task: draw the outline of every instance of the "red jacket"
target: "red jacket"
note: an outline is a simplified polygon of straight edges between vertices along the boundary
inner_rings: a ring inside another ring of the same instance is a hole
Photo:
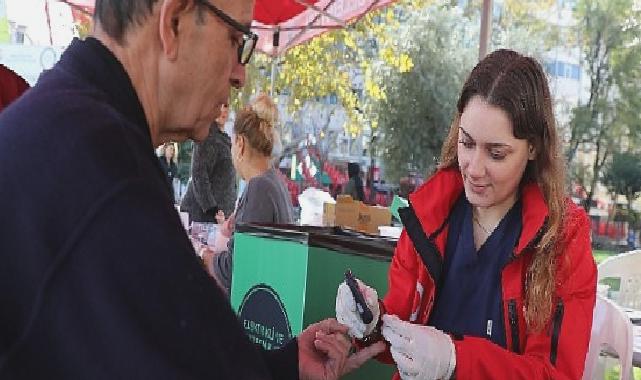
[[[502,271],[502,293],[507,350],[483,338],[467,336],[454,338],[457,365],[456,379],[581,379],[589,343],[596,292],[596,267],[591,253],[589,220],[584,211],[568,200],[566,210],[564,232],[562,238],[566,248],[557,261],[556,291],[550,323],[542,332],[535,333],[527,331],[523,312],[525,295],[525,274],[532,257],[534,244],[548,214],[542,192],[536,184],[525,185],[521,195],[523,228],[511,260]],[[435,294],[434,282],[405,229],[398,243],[389,273],[389,290],[383,301],[386,313],[398,315],[402,319],[419,324],[426,324],[432,310]],[[442,259],[447,239],[447,225],[439,232],[456,201],[463,191],[461,175],[455,168],[438,172],[410,197],[410,202],[424,232],[435,245]],[[384,361],[393,362],[388,352],[379,358]]]
[[[26,91],[29,87],[28,83],[22,78],[10,69],[0,63],[0,112]]]

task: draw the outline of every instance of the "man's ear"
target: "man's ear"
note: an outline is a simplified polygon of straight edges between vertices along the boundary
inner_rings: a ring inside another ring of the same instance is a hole
[[[181,30],[181,24],[187,20],[186,16],[195,8],[195,4],[193,0],[161,0],[159,22],[159,34],[163,51],[170,61],[175,60],[178,54],[179,42],[178,37]]]

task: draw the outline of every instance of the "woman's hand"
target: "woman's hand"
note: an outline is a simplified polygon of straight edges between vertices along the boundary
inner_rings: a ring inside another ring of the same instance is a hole
[[[214,261],[216,256],[216,254],[213,250],[206,246],[205,246],[201,248],[200,252],[203,262],[205,269],[210,276],[214,277],[213,268]]]
[[[220,231],[222,235],[228,238],[230,238],[234,230],[235,224],[235,213],[233,213],[229,218],[222,223],[221,227],[222,227]]]
[[[454,372],[456,361],[455,348],[450,336],[433,327],[415,324],[401,320],[397,316],[385,314],[382,318],[383,323],[382,334],[391,345],[390,350],[399,371],[402,380],[427,380],[450,379]]]
[[[225,221],[225,215],[223,211],[219,209],[215,216],[216,221],[219,225],[224,223]]]
[[[349,328],[349,335],[361,339],[369,335],[373,332],[379,321],[380,312],[379,308],[378,297],[376,290],[366,285],[357,279],[358,286],[368,307],[372,311],[373,319],[369,324],[365,324],[362,320],[352,293],[348,285],[344,281],[339,285],[336,300],[336,317],[339,322]]]

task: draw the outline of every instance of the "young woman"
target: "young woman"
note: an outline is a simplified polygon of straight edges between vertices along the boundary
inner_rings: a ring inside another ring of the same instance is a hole
[[[159,158],[160,165],[167,179],[168,185],[171,190],[172,198],[176,199],[174,193],[173,181],[178,172],[177,165],[177,158],[175,144],[173,143],[165,143],[163,146],[163,154]]]
[[[590,224],[585,212],[565,197],[564,168],[546,77],[540,65],[533,59],[508,50],[499,50],[486,57],[474,68],[463,87],[449,135],[443,146],[439,170],[409,198],[411,206],[402,213],[405,229],[399,241],[389,272],[389,292],[380,304],[374,289],[362,284],[362,290],[376,318],[365,325],[356,312],[353,298],[345,284],[339,286],[336,303],[337,319],[347,325],[354,337],[375,340],[377,327],[390,345],[390,351],[381,360],[394,361],[402,379],[542,379],[581,379],[589,341],[596,290],[596,269],[590,246]]]

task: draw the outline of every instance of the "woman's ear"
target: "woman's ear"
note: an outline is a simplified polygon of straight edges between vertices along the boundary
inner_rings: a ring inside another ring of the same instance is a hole
[[[533,160],[536,158],[537,152],[535,147],[530,143],[528,145],[528,160]]]
[[[242,156],[244,154],[245,150],[245,141],[244,136],[239,134],[240,135],[236,135],[236,143],[238,148],[238,152],[239,156]]]

